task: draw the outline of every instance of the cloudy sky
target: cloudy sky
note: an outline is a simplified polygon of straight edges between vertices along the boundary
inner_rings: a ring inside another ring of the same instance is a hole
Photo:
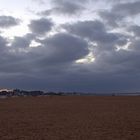
[[[28,0],[24,1],[14,0],[1,0],[0,9],[0,57],[1,55],[0,64],[0,88],[18,88],[31,90],[35,89],[54,91],[70,91],[93,92],[133,92],[140,91],[140,13],[140,0],[84,0]]]

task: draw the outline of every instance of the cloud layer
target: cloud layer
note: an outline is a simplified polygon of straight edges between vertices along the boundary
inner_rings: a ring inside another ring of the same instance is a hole
[[[140,80],[140,65],[139,61],[140,55],[140,31],[139,20],[140,12],[139,8],[140,2],[135,0],[127,1],[125,0],[116,2],[112,0],[101,1],[77,0],[73,1],[65,0],[60,0],[42,1],[37,0],[36,2],[44,5],[48,2],[51,7],[42,10],[38,9],[35,12],[35,15],[31,18],[27,25],[29,32],[22,36],[15,35],[12,39],[2,35],[3,29],[8,30],[16,26],[20,26],[20,22],[24,19],[19,19],[15,17],[2,15],[0,17],[0,26],[1,30],[0,43],[0,78],[2,82],[0,86],[12,88],[32,89],[36,89],[58,91],[71,91],[94,92],[122,92],[126,91],[131,92],[135,92],[140,90],[139,84]],[[107,7],[106,2],[110,5]],[[94,6],[95,10],[92,10]],[[35,19],[34,16],[38,16]]]
[[[3,15],[4,16],[0,16],[0,28],[7,28],[18,25],[20,22],[20,20],[11,16],[7,16]]]

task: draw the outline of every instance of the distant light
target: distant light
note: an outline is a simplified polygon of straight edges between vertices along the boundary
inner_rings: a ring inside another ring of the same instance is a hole
[[[94,57],[92,52],[91,52],[84,58],[80,59],[75,62],[81,64],[93,63],[95,61],[95,57]]]
[[[41,45],[40,43],[39,43],[34,40],[33,40],[30,45],[29,47],[37,47]]]
[[[124,50],[129,50],[129,45],[132,43],[130,42],[129,42],[125,45],[121,46],[117,45],[116,47],[116,51],[119,51],[123,49]]]
[[[0,89],[0,92],[4,91],[9,92],[14,90],[8,89]]]

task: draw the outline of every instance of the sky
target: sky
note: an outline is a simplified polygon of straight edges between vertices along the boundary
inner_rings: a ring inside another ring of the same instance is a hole
[[[0,88],[5,88],[12,89],[17,88],[29,90],[59,91],[78,92],[136,92],[140,91],[140,10],[140,0],[97,0],[76,0],[72,1],[68,0],[28,0],[24,1],[14,0],[1,0],[0,9],[0,57],[1,55],[0,64]]]

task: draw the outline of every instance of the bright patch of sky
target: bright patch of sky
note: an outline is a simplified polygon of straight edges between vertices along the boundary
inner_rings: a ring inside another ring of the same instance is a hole
[[[51,4],[51,0],[48,0],[45,2],[44,3],[39,0],[28,0],[24,1],[14,0],[1,0],[0,9],[0,15],[12,16],[16,18],[19,18],[21,21],[20,25],[13,27],[7,30],[6,29],[2,29],[2,34],[3,36],[11,38],[15,36],[22,36],[29,32],[28,25],[31,19],[35,19],[40,18],[40,16],[36,14],[41,12],[44,10],[48,9],[48,10],[52,8],[54,6]],[[77,21],[78,20],[93,20],[98,18],[98,16],[96,12],[104,3],[96,2],[98,3],[92,4],[92,1],[84,5],[89,8],[75,16],[65,15],[59,15],[54,14],[46,16],[47,17],[51,18],[56,24],[72,23]],[[109,7],[110,6],[106,6],[105,8]]]

